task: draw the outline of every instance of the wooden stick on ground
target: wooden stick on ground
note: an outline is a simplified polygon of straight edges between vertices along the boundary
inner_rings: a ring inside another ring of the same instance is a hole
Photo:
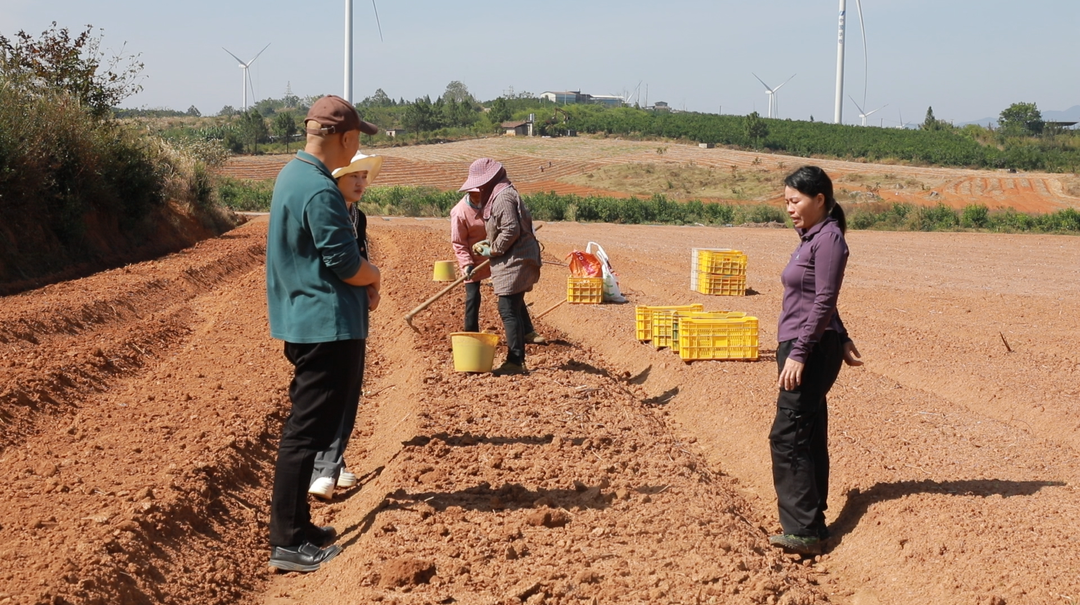
[[[462,276],[422,303],[404,316],[405,321],[413,329],[418,331],[412,323],[412,320],[415,315],[425,309],[437,300],[449,292],[465,280],[467,276]],[[487,259],[474,268],[474,272],[486,267],[490,263],[490,259]]]
[[[549,308],[537,315],[531,318],[534,319],[539,319],[546,315],[566,302],[567,302],[567,299],[563,299],[558,302]]]

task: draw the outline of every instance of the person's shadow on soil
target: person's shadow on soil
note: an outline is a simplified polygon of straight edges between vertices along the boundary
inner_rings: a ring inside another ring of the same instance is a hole
[[[390,510],[411,510],[426,516],[433,509],[441,512],[450,507],[482,512],[533,509],[527,521],[531,524],[551,527],[560,526],[570,521],[572,517],[567,511],[585,509],[606,509],[615,495],[609,490],[575,481],[575,489],[531,490],[519,484],[505,484],[498,488],[493,488],[485,481],[477,485],[451,492],[427,492],[411,493],[402,488],[388,494],[376,508],[370,511],[360,522],[345,528],[338,536],[345,539],[340,542],[343,549],[353,544],[364,534],[374,527],[379,513]],[[634,491],[644,494],[652,494],[664,491],[666,487],[643,486]]]
[[[438,440],[451,447],[467,447],[481,444],[504,445],[514,444],[531,445],[545,445],[552,442],[554,435],[505,437],[501,436],[475,435],[469,432],[457,434],[452,434],[445,432],[441,432],[429,436],[425,435],[417,435],[402,443],[403,446],[424,447],[434,440]]]
[[[891,483],[877,483],[865,491],[855,488],[847,491],[844,507],[829,528],[834,546],[840,543],[845,535],[854,530],[871,505],[909,495],[921,493],[934,493],[988,497],[995,494],[1004,497],[1033,495],[1045,487],[1060,486],[1067,485],[1062,481],[1014,481],[988,479],[982,480],[934,481],[933,480],[903,481]]]

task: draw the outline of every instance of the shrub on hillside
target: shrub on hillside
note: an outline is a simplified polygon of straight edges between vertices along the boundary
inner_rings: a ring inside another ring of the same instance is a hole
[[[212,188],[205,160],[117,120],[101,106],[125,91],[123,78],[118,81],[97,71],[96,44],[80,55],[78,44],[87,44],[86,33],[72,41],[53,28],[50,38],[33,44],[21,31],[18,45],[0,36],[0,213],[6,218],[0,230],[0,281],[54,274],[76,264],[124,262],[126,254],[162,253],[183,244],[179,226],[173,220],[162,230],[168,200],[193,210],[207,228],[219,232],[232,225],[232,219],[212,206]],[[160,237],[169,234],[174,237],[167,242]],[[65,41],[76,46],[65,50]]]

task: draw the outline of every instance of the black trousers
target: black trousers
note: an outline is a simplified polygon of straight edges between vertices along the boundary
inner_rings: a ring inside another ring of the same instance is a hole
[[[827,508],[829,474],[827,394],[837,378],[843,358],[843,338],[835,332],[827,330],[810,352],[803,371],[802,384],[792,391],[781,389],[778,398],[776,416],[769,435],[771,450],[773,478],[777,496],[780,521],[784,533],[805,536],[828,537],[824,513]],[[778,372],[782,369],[795,341],[786,341],[779,344],[777,352]]]
[[[344,455],[354,429],[359,406],[359,396],[355,399],[347,397],[340,427],[334,439],[328,448],[319,452],[315,457],[314,468],[309,484],[320,478],[330,478],[336,483],[342,471],[346,469]],[[360,340],[360,357],[358,362],[359,372],[359,383],[363,383],[364,360],[366,340]]]
[[[481,301],[481,282],[465,282],[465,307],[464,332],[479,332],[479,313]]]
[[[307,493],[316,455],[330,446],[339,432],[346,409],[357,404],[361,391],[364,340],[345,340],[332,342],[303,344],[285,343],[285,355],[294,367],[294,376],[289,388],[292,405],[290,415],[284,425],[277,456],[270,514],[270,546],[296,546],[306,541],[312,528]]]
[[[498,306],[499,312],[504,324],[508,349],[506,361],[514,363],[523,364],[525,359],[525,335],[534,331],[527,307],[524,301],[524,292],[505,296],[499,296]]]

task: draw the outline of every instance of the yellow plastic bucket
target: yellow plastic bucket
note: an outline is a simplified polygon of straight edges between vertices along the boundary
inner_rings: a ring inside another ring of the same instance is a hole
[[[436,261],[434,265],[434,271],[433,280],[439,282],[450,282],[456,280],[455,265],[455,261]]]
[[[460,372],[488,372],[492,370],[495,349],[498,342],[498,335],[486,333],[466,332],[451,333],[454,364],[454,370]]]

